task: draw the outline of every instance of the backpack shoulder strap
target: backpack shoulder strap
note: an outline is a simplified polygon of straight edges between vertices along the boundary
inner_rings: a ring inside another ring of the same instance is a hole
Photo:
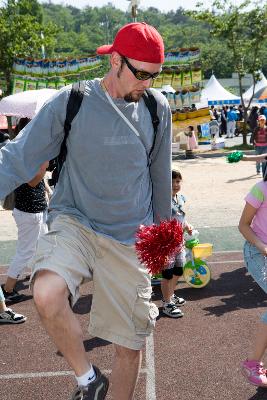
[[[147,107],[150,114],[154,131],[154,137],[152,146],[150,151],[149,156],[150,157],[154,149],[155,145],[157,132],[158,126],[160,122],[159,118],[157,114],[157,102],[155,98],[152,93],[147,90],[146,90],[143,96],[144,101],[146,106]]]
[[[69,98],[66,111],[66,117],[64,125],[65,132],[68,131],[67,135],[68,134],[71,128],[71,124],[73,120],[77,114],[80,108],[83,99],[85,88],[85,81],[78,81],[80,82],[75,82],[72,86],[71,92]]]
[[[64,138],[62,143],[59,157],[62,163],[64,162],[66,158],[67,152],[66,142],[70,131],[71,129],[71,125],[73,120],[79,111],[83,99],[85,88],[85,81],[80,81],[73,84],[72,87],[68,101],[66,111],[66,116],[64,124]]]

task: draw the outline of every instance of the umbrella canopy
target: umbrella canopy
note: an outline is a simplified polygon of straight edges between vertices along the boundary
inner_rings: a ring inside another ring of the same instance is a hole
[[[22,92],[17,93],[3,98],[0,102],[0,115],[12,116],[16,116],[21,118],[26,117],[32,119],[37,113],[44,103],[56,93],[57,93],[57,89],[40,89],[38,90],[30,90]]]

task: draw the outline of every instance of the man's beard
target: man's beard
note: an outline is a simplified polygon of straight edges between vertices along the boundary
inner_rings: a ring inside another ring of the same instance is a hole
[[[143,95],[143,93],[136,94],[134,95],[132,91],[124,96],[124,100],[127,102],[131,103],[132,102],[138,102],[141,98]],[[120,68],[117,73],[117,78],[120,79],[121,73],[124,66],[124,65],[123,61],[120,67]]]
[[[143,95],[143,93],[133,94],[133,92],[131,92],[127,94],[124,97],[124,99],[125,101],[130,103],[131,102],[138,102],[141,98]]]

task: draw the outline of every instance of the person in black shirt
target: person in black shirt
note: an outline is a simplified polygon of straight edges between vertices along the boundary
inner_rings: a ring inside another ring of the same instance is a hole
[[[221,112],[221,119],[220,132],[220,136],[228,134],[227,133],[227,110],[226,106],[223,106]]]
[[[23,270],[27,267],[30,260],[34,255],[38,238],[43,233],[47,232],[46,217],[47,202],[46,193],[46,186],[43,179],[48,165],[48,161],[42,164],[38,173],[31,181],[20,186],[15,191],[15,206],[13,211],[13,215],[18,229],[18,238],[15,256],[12,260],[8,269],[6,283],[2,287],[3,292],[6,302],[13,302],[20,301],[23,296],[16,291],[15,287],[18,277],[22,274]],[[15,132],[16,134],[30,121],[25,118],[19,122],[19,127]]]

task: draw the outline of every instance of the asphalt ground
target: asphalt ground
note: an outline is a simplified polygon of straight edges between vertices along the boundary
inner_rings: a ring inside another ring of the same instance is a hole
[[[209,263],[212,273],[212,280],[204,289],[193,289],[181,280],[176,293],[185,298],[187,302],[183,309],[186,315],[179,320],[171,319],[160,313],[154,333],[147,341],[142,368],[134,400],[260,400],[267,399],[267,391],[247,384],[240,372],[240,362],[246,358],[255,326],[255,322],[264,311],[266,304],[266,296],[246,273],[241,252],[217,252],[210,258]],[[27,323],[19,325],[2,325],[0,332],[1,339],[0,344],[0,400],[38,399],[43,400],[68,400],[75,383],[72,373],[61,355],[60,356],[41,326],[31,296],[28,299],[13,306],[15,310],[28,316]],[[81,291],[82,296],[75,308],[76,314],[84,330],[84,345],[90,360],[109,375],[112,367],[113,346],[106,341],[89,336],[87,330],[92,292],[92,284],[85,284]],[[26,279],[19,282],[19,289],[25,294],[29,295]],[[160,290],[155,286],[153,299],[160,308]],[[6,267],[0,269],[2,283],[5,277]]]
[[[239,163],[233,166],[226,163],[223,157],[203,157],[193,160],[184,160],[181,154],[180,159],[174,160],[174,167],[180,169],[183,175],[183,189],[188,201],[188,219],[200,232],[201,241],[214,243],[214,253],[208,260],[212,273],[212,280],[204,289],[193,289],[182,281],[178,284],[176,293],[188,300],[183,309],[186,316],[177,320],[169,318],[160,313],[154,333],[146,342],[141,372],[134,400],[267,400],[267,391],[247,384],[240,372],[240,364],[250,350],[256,323],[266,308],[266,296],[247,273],[244,267],[242,251],[243,241],[237,229],[238,222],[244,203],[244,197],[248,190],[259,178],[255,173],[255,163]],[[24,301],[13,306],[16,311],[25,314],[28,318],[24,325],[0,325],[0,400],[6,400],[53,400],[68,400],[75,384],[75,380],[67,364],[52,343],[42,328],[28,288],[28,281],[23,278],[18,284],[18,289],[28,297]],[[95,364],[109,376],[112,367],[113,345],[98,338],[90,337],[87,331],[92,293],[92,284],[86,284],[81,289],[81,298],[75,307],[75,312],[83,327],[85,348],[90,361]],[[4,282],[8,263],[14,252],[16,230],[10,213],[0,210],[0,282]],[[159,288],[155,286],[153,300],[161,307]]]

